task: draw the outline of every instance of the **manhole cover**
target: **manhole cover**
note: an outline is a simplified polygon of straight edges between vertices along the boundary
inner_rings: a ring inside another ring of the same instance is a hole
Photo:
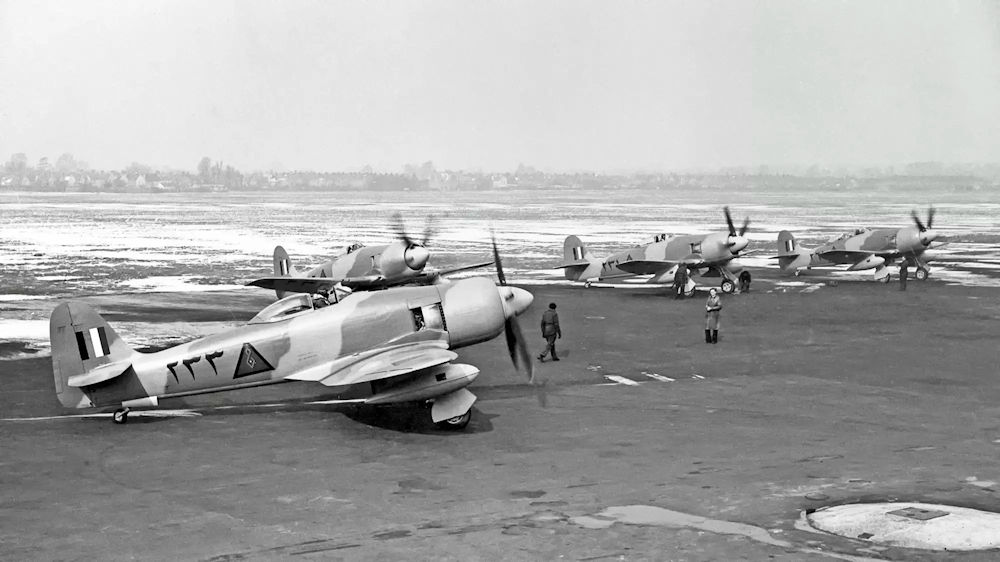
[[[938,550],[976,550],[1000,548],[1000,513],[945,505],[916,503],[873,503],[869,504],[852,504],[820,508],[807,516],[810,525],[823,531],[854,539],[858,538],[872,542],[892,546]]]

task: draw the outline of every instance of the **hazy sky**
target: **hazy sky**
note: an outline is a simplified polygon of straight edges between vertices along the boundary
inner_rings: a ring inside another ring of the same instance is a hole
[[[913,161],[1000,162],[1000,8],[995,0],[809,1],[473,1],[387,2],[88,0],[55,2],[0,0],[0,160],[23,151],[32,163],[68,152],[98,168],[121,168],[133,161],[193,170],[203,155],[249,170],[279,164],[289,169],[346,170],[368,165],[390,171],[431,159],[440,168],[511,170],[523,162],[547,170],[671,169],[764,164],[897,164]]]

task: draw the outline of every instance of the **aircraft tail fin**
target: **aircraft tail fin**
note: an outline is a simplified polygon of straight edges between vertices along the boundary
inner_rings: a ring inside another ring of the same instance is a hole
[[[778,253],[776,257],[780,268],[785,271],[792,271],[797,272],[802,268],[807,268],[813,263],[813,250],[799,247],[797,241],[792,233],[786,230],[782,230],[779,234],[777,239]]]
[[[797,255],[799,252],[797,246],[797,241],[792,233],[786,230],[782,230],[779,234],[777,239],[778,253],[778,257]]]
[[[591,264],[585,244],[576,235],[570,235],[564,240],[563,262],[557,267],[564,270],[565,278],[572,280],[578,280],[584,275]]]
[[[77,302],[68,302],[57,305],[50,318],[50,336],[53,370],[57,396],[62,406],[79,408],[93,406],[91,399],[79,388],[87,384],[95,384],[119,375],[129,367],[138,353],[122,340],[100,315],[90,306]],[[117,364],[121,369],[112,373],[112,364]]]
[[[290,258],[287,252],[281,245],[275,247],[273,257],[274,275],[278,277],[298,277],[298,274],[292,265]],[[285,291],[275,289],[275,292],[278,299],[285,297]]]

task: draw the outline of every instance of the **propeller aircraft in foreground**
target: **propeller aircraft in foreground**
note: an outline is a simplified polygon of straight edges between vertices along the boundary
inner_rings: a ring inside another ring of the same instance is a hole
[[[798,275],[802,269],[849,264],[848,271],[859,271],[873,269],[875,279],[884,282],[888,282],[892,279],[887,267],[898,259],[916,268],[915,277],[919,280],[926,280],[931,272],[924,253],[938,237],[938,233],[933,230],[934,208],[930,207],[926,224],[921,221],[915,211],[911,213],[915,225],[899,228],[885,228],[881,229],[861,228],[846,233],[827,243],[812,249],[799,247],[795,238],[789,231],[781,231],[778,236],[778,255],[771,258],[779,260],[779,268]]]
[[[481,276],[448,283],[350,294],[335,304],[316,309],[311,294],[291,295],[272,304],[253,317],[246,325],[154,353],[141,353],[131,349],[91,307],[74,301],[58,305],[50,317],[50,333],[56,394],[62,405],[71,408],[117,407],[112,420],[124,424],[131,408],[154,408],[165,399],[297,381],[321,385],[338,398],[322,402],[378,405],[411,402],[431,402],[430,419],[441,427],[458,429],[467,426],[476,397],[466,388],[480,373],[473,365],[452,363],[458,355],[452,350],[490,340],[504,331],[514,366],[532,376],[531,357],[515,318],[531,305],[533,296],[523,289],[507,286],[494,241],[494,255],[500,286]]]
[[[749,218],[745,219],[740,229],[736,230],[728,206],[724,210],[728,231],[699,235],[682,235],[669,237],[665,234],[656,236],[652,243],[616,253],[603,259],[590,257],[583,242],[576,236],[568,236],[564,243],[564,262],[557,267],[564,269],[564,277],[573,281],[584,281],[588,286],[593,282],[614,280],[642,275],[653,275],[647,283],[671,283],[678,267],[686,267],[692,273],[700,273],[704,277],[722,277],[721,288],[724,293],[733,293],[736,287],[737,275],[742,269],[742,265],[733,261],[748,244],[748,240],[745,236],[749,226]],[[688,293],[693,295],[694,285],[689,276]]]
[[[419,242],[411,238],[406,231],[399,213],[393,215],[393,226],[398,238],[390,244],[377,246],[363,246],[359,244],[349,245],[345,253],[307,271],[299,272],[293,268],[288,254],[282,246],[277,246],[273,253],[274,276],[253,280],[249,285],[275,290],[279,300],[288,292],[328,294],[338,285],[354,290],[376,290],[405,284],[434,284],[443,276],[458,272],[490,266],[493,262],[477,263],[447,270],[433,271],[424,270],[430,255],[427,245],[434,232],[430,221],[425,230],[423,240]]]

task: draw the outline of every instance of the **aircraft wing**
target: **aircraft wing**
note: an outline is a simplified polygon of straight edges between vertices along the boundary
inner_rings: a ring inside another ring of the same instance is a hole
[[[677,261],[655,260],[633,260],[618,263],[617,268],[636,275],[659,274],[669,269],[678,263]]]
[[[873,252],[844,250],[830,250],[820,253],[814,254],[825,260],[837,263],[857,263],[873,255]]]
[[[459,356],[448,349],[447,336],[444,332],[433,330],[425,330],[398,340],[392,341],[370,350],[344,357],[299,371],[284,378],[291,380],[319,382],[326,386],[342,386],[398,376],[450,362]]]
[[[486,267],[495,265],[493,261],[479,263],[461,266],[456,268],[431,272],[431,275],[440,275],[444,276],[459,272]]]
[[[287,292],[306,293],[314,293],[329,292],[336,285],[342,281],[341,279],[328,278],[324,277],[266,277],[249,282],[247,285]]]

